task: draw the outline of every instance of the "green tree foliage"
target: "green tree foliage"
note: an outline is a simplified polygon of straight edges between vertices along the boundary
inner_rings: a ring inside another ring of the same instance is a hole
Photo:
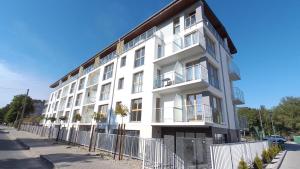
[[[249,169],[248,165],[247,164],[244,160],[243,158],[242,158],[239,163],[238,168],[239,169]]]
[[[23,106],[24,100],[26,96],[24,95],[15,95],[13,99],[9,105],[9,109],[6,112],[4,116],[4,121],[8,123],[11,123],[15,121],[18,113],[19,113],[20,116],[23,108]],[[34,110],[33,103],[32,99],[28,96],[27,97],[25,111],[24,117]]]
[[[2,108],[0,108],[0,122],[3,122],[4,120],[5,115],[9,110],[10,105],[8,104]]]
[[[274,118],[273,116],[275,127],[276,125],[276,130],[280,132],[280,134],[284,135],[299,134],[300,134],[300,97],[286,97],[281,100],[281,101],[278,106],[275,107],[273,111],[274,111]]]
[[[258,156],[257,154],[256,156],[253,163],[253,168],[256,169],[263,169],[263,162]]]

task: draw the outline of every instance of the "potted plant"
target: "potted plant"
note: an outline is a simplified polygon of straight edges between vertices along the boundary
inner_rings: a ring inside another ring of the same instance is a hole
[[[65,116],[61,116],[60,115],[59,120],[64,121],[68,120],[67,119],[67,116],[63,115]]]
[[[100,122],[105,121],[106,117],[106,114],[102,112],[94,112],[94,119],[97,123]]]

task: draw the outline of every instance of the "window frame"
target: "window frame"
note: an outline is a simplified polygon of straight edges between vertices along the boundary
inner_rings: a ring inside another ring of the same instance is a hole
[[[143,92],[143,82],[144,72],[142,71],[138,72],[133,74],[132,87],[132,93],[139,93]]]
[[[103,84],[101,87],[100,96],[100,101],[105,100],[109,100],[110,91],[111,85],[111,83],[105,83],[107,84]],[[108,86],[110,87],[107,87]]]
[[[106,65],[104,68],[103,76],[103,80],[106,80],[112,78],[113,75],[114,63],[113,63]]]
[[[118,90],[120,90],[124,88],[124,77],[120,78],[118,80]]]
[[[126,56],[122,56],[124,57],[121,57],[120,67],[122,67],[126,66]]]
[[[138,98],[136,99],[132,99],[131,101],[130,122],[141,122],[142,110],[142,100],[143,102],[142,98]],[[136,104],[136,107],[133,106]],[[135,114],[135,116],[132,115]],[[134,117],[136,118],[133,118]]]
[[[134,64],[134,68],[136,68],[144,65],[145,55],[145,47],[142,47],[136,50],[135,51]]]

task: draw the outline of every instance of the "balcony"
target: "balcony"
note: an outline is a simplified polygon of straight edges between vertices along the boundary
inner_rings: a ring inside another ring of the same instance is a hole
[[[179,59],[177,58],[183,59],[194,55],[203,53],[205,49],[204,47],[205,45],[205,39],[203,34],[198,31],[197,31],[182,37],[176,37],[169,43],[165,43],[163,46],[163,54],[157,54],[155,57],[154,63],[160,66],[166,65],[176,61]]]
[[[84,103],[84,105],[88,104],[91,104],[96,102],[97,86],[92,86],[94,87],[87,88],[86,91],[84,101],[83,105]]]
[[[200,66],[200,63],[183,69],[181,68],[183,70],[174,69],[174,71],[168,72],[158,76],[154,79],[154,88],[153,92],[164,93],[168,93],[181,91],[186,89],[187,85],[189,85],[188,89],[195,89],[201,87],[208,87],[209,83],[208,82],[208,72],[206,68],[201,65]]]
[[[239,105],[244,104],[245,102],[244,98],[244,94],[239,88],[235,87],[233,87],[233,93],[232,98],[234,99],[232,99],[234,104]]]
[[[88,78],[87,87],[88,87],[98,84],[100,71],[98,70],[90,74]]]
[[[155,118],[152,125],[203,125],[207,125],[207,123],[214,123],[213,120],[212,109],[210,106],[202,104],[198,104],[200,105],[187,105],[175,107],[163,107],[154,109],[155,117]]]
[[[82,117],[80,122],[83,123],[91,123],[93,119],[94,111],[94,105],[90,105],[88,106],[84,106],[82,110],[82,114],[81,115]]]
[[[240,76],[240,71],[238,67],[235,63],[231,62],[231,64],[229,66],[229,75],[231,80],[240,80],[241,79]]]

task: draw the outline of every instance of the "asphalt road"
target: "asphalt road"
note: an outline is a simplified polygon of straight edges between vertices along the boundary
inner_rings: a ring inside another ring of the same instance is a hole
[[[0,128],[0,169],[48,169],[49,167],[42,162],[40,158],[37,158],[31,157],[24,151],[30,151],[28,150],[24,150],[15,140],[11,140],[7,135],[7,134],[1,125]]]
[[[300,145],[298,144],[294,144],[288,143],[284,146],[286,146],[287,153],[280,168],[281,169],[299,169],[300,167]]]

